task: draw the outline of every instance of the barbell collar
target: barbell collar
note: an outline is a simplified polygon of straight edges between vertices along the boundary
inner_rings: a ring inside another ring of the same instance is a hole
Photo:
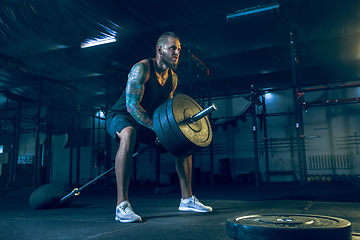
[[[193,123],[196,122],[202,118],[210,114],[216,110],[217,110],[217,107],[215,103],[213,103],[213,104],[193,116],[190,117],[190,121]]]

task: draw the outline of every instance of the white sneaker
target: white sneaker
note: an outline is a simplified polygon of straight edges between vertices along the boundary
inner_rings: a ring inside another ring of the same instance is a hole
[[[193,196],[187,199],[181,199],[180,205],[179,208],[180,211],[185,211],[202,212],[212,212],[212,208],[210,206],[206,206],[199,201],[195,196]]]
[[[134,213],[134,212],[129,202],[127,201],[123,201],[123,202],[119,204],[116,208],[116,213],[115,220],[125,223],[136,222],[141,222],[142,220],[140,216]]]

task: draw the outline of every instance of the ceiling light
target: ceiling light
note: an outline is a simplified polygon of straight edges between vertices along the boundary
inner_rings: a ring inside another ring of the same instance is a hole
[[[277,8],[279,8],[279,4],[277,5],[275,5],[262,8],[257,8],[243,11],[239,11],[235,13],[225,15],[227,19],[236,17],[246,15],[269,10]]]
[[[81,44],[81,48],[86,48],[101,45],[113,42],[116,42],[116,40],[115,36],[109,36],[107,37],[98,39],[94,39],[88,40],[82,43]]]
[[[265,91],[265,95],[264,95],[266,100],[269,100],[274,99],[274,93],[266,92]]]

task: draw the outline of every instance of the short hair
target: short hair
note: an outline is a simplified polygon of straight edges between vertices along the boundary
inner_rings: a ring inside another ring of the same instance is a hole
[[[157,52],[157,46],[161,45],[162,46],[166,43],[167,43],[169,37],[171,37],[177,39],[180,43],[180,39],[177,34],[176,34],[172,32],[166,32],[162,34],[158,39],[156,45],[156,54]]]

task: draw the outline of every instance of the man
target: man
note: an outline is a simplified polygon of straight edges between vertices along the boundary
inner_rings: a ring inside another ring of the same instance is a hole
[[[129,185],[132,173],[133,161],[132,155],[137,142],[143,142],[148,144],[156,139],[153,123],[152,115],[156,108],[169,99],[171,99],[177,86],[177,76],[174,71],[177,68],[181,47],[179,38],[173,33],[167,32],[162,35],[158,40],[156,46],[156,57],[152,59],[146,59],[139,62],[134,65],[129,73],[126,88],[120,98],[108,113],[106,117],[106,125],[108,133],[119,142],[119,146],[115,160],[115,170],[117,185],[117,203],[115,220],[122,222],[136,222],[142,220],[140,216],[135,214],[129,202],[128,193]],[[192,193],[191,184],[191,173],[192,165],[191,156],[184,158],[178,158],[176,162],[176,167],[180,182],[182,196],[179,207],[179,211],[211,212],[212,208],[204,205],[198,201]]]

